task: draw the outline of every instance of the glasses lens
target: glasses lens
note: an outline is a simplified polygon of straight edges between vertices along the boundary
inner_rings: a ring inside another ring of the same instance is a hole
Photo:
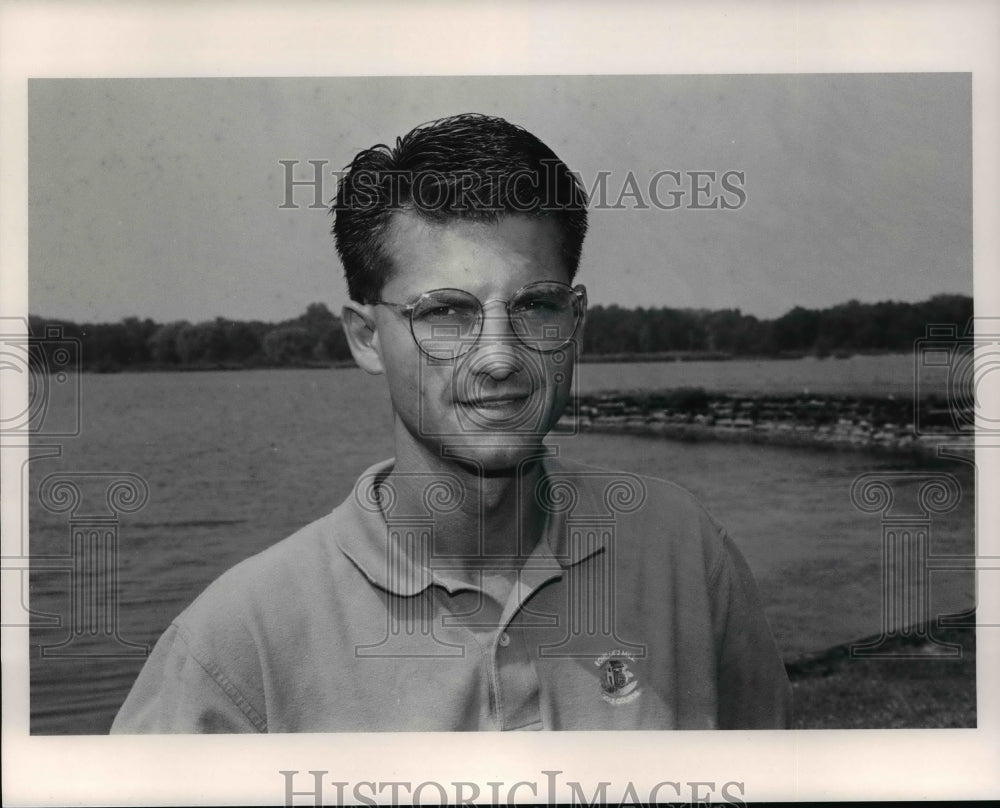
[[[414,338],[420,348],[429,356],[440,359],[451,359],[469,350],[476,339],[481,310],[479,301],[472,295],[461,290],[443,289],[430,292],[420,298],[411,312],[411,324]]]
[[[552,282],[542,282],[523,288],[510,303],[510,317],[514,330],[525,345],[537,351],[553,351],[564,346],[573,336],[577,328],[581,309],[575,292],[568,286]]]

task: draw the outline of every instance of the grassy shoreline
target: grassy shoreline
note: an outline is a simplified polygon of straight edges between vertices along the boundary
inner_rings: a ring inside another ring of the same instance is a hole
[[[975,616],[973,612],[965,617],[961,626],[921,626],[903,635],[885,638],[879,649],[886,656],[869,658],[852,655],[852,647],[872,643],[878,636],[842,645],[785,663],[793,690],[793,729],[947,728],[975,728],[977,723],[976,641]],[[928,638],[958,647],[960,656],[935,656],[932,651],[937,650]]]

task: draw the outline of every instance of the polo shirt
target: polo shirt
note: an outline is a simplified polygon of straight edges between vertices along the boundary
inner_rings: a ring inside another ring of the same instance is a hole
[[[691,495],[673,483],[546,458],[543,497],[547,516],[542,536],[520,569],[506,571],[509,595],[501,604],[490,573],[474,584],[455,576],[453,559],[431,557],[426,540],[433,532],[434,496],[423,513],[399,514],[373,503],[372,486],[391,472],[393,460],[375,465],[361,477],[352,496],[325,517],[232,568],[213,583],[165,630],[114,721],[112,733],[272,732],[777,728],[788,726],[790,686],[762,610],[752,574],[732,540]]]

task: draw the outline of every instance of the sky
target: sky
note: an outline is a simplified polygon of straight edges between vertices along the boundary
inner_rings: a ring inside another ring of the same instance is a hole
[[[220,317],[277,321],[297,316],[315,301],[339,312],[347,296],[326,210],[315,208],[312,186],[292,188],[293,208],[286,208],[286,161],[292,161],[295,180],[313,179],[311,160],[323,161],[322,199],[333,199],[337,172],[361,149],[397,138],[424,121],[468,110],[498,115],[528,128],[550,146],[592,190],[603,176],[605,206],[594,204],[578,281],[587,284],[591,304],[739,310],[762,318],[777,317],[797,305],[818,309],[853,299],[918,301],[940,293],[972,294],[971,85],[969,73],[819,75],[146,79],[34,79],[29,82],[29,304],[31,313],[83,322],[113,322],[128,316],[195,322]],[[693,209],[716,198],[734,209]],[[724,190],[719,181],[727,177],[742,193]],[[648,188],[658,175],[656,200]]]

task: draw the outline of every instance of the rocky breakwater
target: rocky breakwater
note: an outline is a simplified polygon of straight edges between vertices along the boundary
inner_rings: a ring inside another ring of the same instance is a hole
[[[942,400],[921,400],[916,408],[912,399],[889,396],[769,395],[730,395],[709,393],[701,389],[685,388],[661,392],[613,392],[581,396],[571,402],[557,429],[561,431],[589,431],[651,435],[680,440],[722,440],[802,447],[876,451],[934,456],[940,444],[956,440],[956,424],[967,423],[970,413],[956,413]]]

